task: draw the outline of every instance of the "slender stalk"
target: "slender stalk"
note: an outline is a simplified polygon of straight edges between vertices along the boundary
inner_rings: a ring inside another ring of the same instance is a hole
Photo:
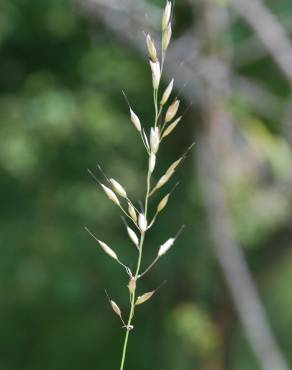
[[[127,323],[126,331],[123,348],[121,361],[120,370],[124,369],[125,360],[126,356],[129,335],[131,328],[132,320],[134,316],[135,305],[136,293],[136,287],[135,289],[131,295],[131,306],[129,316]],[[136,281],[140,271],[140,270],[142,258],[143,246],[145,238],[145,233],[141,233],[141,236],[139,246],[139,254],[134,278],[135,278]],[[147,220],[148,202],[149,198],[150,184],[151,174],[148,168],[147,179],[147,189],[146,193],[144,206],[145,210],[145,216]]]
[[[135,308],[136,291],[136,287],[131,295],[131,299],[130,303],[131,303],[130,311],[127,323],[126,332],[123,346],[121,362],[120,366],[120,370],[124,369],[128,343],[129,338],[129,334],[132,328],[132,320],[134,316]],[[134,278],[137,282],[139,275],[142,259],[143,249],[143,243],[144,245],[146,231],[141,233],[139,245],[139,252],[136,269],[135,273]],[[146,191],[144,203],[144,214],[147,221],[148,205],[150,196],[151,178],[151,173],[148,162],[148,167],[146,185]],[[154,90],[154,99],[155,115],[154,124],[156,127],[160,111],[158,111],[158,90]]]
[[[158,90],[155,90],[154,88],[153,97],[154,101],[155,113],[155,121],[154,125],[155,127],[157,126],[158,116]]]
[[[136,294],[135,295],[136,290],[136,288],[133,293],[131,295],[131,306],[129,316],[127,323],[126,331],[123,348],[121,361],[120,370],[123,370],[125,362],[129,335],[133,317],[134,317],[135,302]],[[139,273],[142,258],[143,242],[144,244],[145,234],[144,232],[141,236],[139,247],[139,254],[135,275],[135,279],[136,279]]]
[[[140,278],[144,276],[157,262],[159,260],[159,256],[157,256],[153,261],[146,269],[145,271],[138,276],[138,278]]]

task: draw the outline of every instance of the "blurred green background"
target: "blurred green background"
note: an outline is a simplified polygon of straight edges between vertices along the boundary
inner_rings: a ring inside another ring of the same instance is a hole
[[[105,197],[87,173],[87,167],[97,172],[97,163],[101,163],[106,173],[123,183],[134,199],[141,199],[145,190],[145,156],[138,137],[129,120],[127,106],[120,90],[125,90],[131,102],[148,128],[153,116],[150,74],[146,59],[120,40],[101,23],[90,20],[70,0],[0,0],[0,195],[1,199],[0,230],[1,253],[0,260],[0,368],[4,370],[66,370],[117,369],[124,334],[106,299],[104,287],[125,312],[128,305],[127,278],[122,270],[100,251],[83,229],[86,224],[101,239],[109,243],[130,266],[134,263],[135,251],[128,239],[118,211]],[[143,281],[141,290],[148,291],[158,286],[164,279],[167,283],[154,298],[137,311],[135,329],[131,337],[127,369],[151,370],[186,370],[205,369],[259,370],[258,366],[246,340],[215,257],[210,239],[204,205],[192,156],[178,172],[168,189],[179,179],[180,185],[147,240],[145,251],[145,263],[151,261],[159,245],[184,223],[187,227],[176,246]],[[244,99],[235,96],[230,105],[243,139],[250,151],[238,150],[222,170],[227,179],[228,192],[238,240],[243,248],[265,306],[274,334],[292,368],[292,298],[290,286],[292,271],[291,189],[282,190],[278,183],[291,179],[292,151],[281,129],[280,116],[264,117],[253,111]],[[177,158],[195,138],[201,126],[195,111],[188,112],[181,127],[165,144],[161,152],[158,174]],[[238,70],[243,74],[264,82],[281,101],[289,95],[287,84],[269,57],[264,57]],[[175,33],[180,34],[190,22],[189,2],[177,1],[175,13]],[[235,50],[252,33],[239,20],[232,28],[231,38]],[[278,16],[292,17],[292,6],[289,0],[270,1],[271,10]],[[156,0],[155,5],[162,7],[165,2]]]

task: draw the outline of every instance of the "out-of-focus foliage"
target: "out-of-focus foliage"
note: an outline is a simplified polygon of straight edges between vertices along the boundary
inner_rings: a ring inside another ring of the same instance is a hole
[[[104,292],[105,287],[121,307],[127,307],[125,290],[127,282],[122,270],[105,257],[84,231],[83,226],[87,225],[101,238],[114,247],[129,265],[136,251],[128,240],[118,212],[99,190],[85,170],[89,167],[97,173],[97,163],[101,163],[106,172],[120,181],[134,198],[140,199],[144,191],[145,162],[139,139],[128,120],[128,109],[121,92],[123,88],[148,128],[153,116],[149,69],[145,60],[118,40],[99,23],[93,23],[80,15],[73,2],[66,0],[0,0],[0,192],[1,202],[0,225],[0,368],[7,370],[61,370],[117,369],[123,332],[118,321],[109,308]],[[137,315],[135,329],[131,341],[128,369],[152,370],[223,369],[226,361],[232,369],[259,370],[246,344],[213,256],[202,199],[193,165],[190,158],[179,172],[180,184],[147,243],[144,263],[151,261],[161,243],[182,223],[187,225],[186,231],[168,256],[162,260],[145,281],[143,288],[152,289],[165,279],[169,282]],[[278,127],[282,122],[267,122],[250,110],[247,104],[242,112],[234,101],[231,108],[240,112],[238,119],[241,140],[235,157],[226,157],[225,178],[239,239],[244,247],[262,292],[274,330],[292,366],[290,328],[292,320],[292,304],[289,283],[291,276],[291,211],[289,182],[292,162],[291,150]],[[157,176],[189,145],[196,129],[192,116],[186,118],[174,137],[165,144]],[[287,94],[287,87],[270,71],[275,69],[270,60],[262,59],[242,72],[262,80],[269,77],[270,88],[281,96]],[[178,34],[191,15],[186,1],[177,1],[176,27]],[[236,48],[249,32],[240,24],[234,27],[232,38]],[[275,12],[292,14],[290,1],[272,3]],[[158,6],[165,2],[156,0]]]
[[[182,305],[176,308],[170,317],[168,324],[174,332],[174,334],[177,338],[185,352],[189,353],[191,355],[197,355],[203,358],[207,356],[216,348],[218,340],[216,330],[210,322],[205,313],[201,311],[194,305],[189,304],[187,305]]]
[[[239,136],[239,140],[236,141],[236,151],[233,147],[233,155],[226,155],[225,166],[222,170],[228,191],[231,206],[234,213],[239,239],[243,241],[246,246],[258,245],[264,240],[269,238],[279,228],[285,226],[291,214],[291,203],[290,205],[291,192],[289,188],[291,181],[291,173],[290,168],[292,161],[292,152],[286,140],[281,136],[277,134],[273,134],[267,129],[262,121],[254,117],[246,117],[241,123],[241,130]]]

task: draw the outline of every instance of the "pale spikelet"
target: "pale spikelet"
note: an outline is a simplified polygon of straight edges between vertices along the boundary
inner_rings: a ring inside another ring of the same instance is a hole
[[[155,154],[151,153],[149,157],[149,169],[150,173],[153,173],[156,163],[156,158]]]
[[[142,304],[149,300],[153,295],[155,292],[156,291],[153,291],[145,293],[143,295],[138,297],[137,300],[135,304],[138,305]]]
[[[170,173],[172,174],[176,169],[177,167],[183,159],[184,158],[183,156],[181,157],[170,165],[166,172],[166,175]]]
[[[134,231],[128,226],[127,227],[127,231],[130,238],[137,247],[139,246],[139,241],[138,237]]]
[[[131,277],[128,284],[128,287],[130,294],[134,293],[134,292],[136,288],[136,281],[135,277]]]
[[[141,123],[139,118],[134,111],[130,108],[130,113],[131,121],[136,128],[140,133],[141,130]]]
[[[145,215],[142,213],[140,213],[138,217],[138,224],[141,231],[143,234],[147,229],[147,221]]]
[[[85,228],[85,229],[94,240],[99,243],[99,244],[104,251],[106,253],[111,257],[119,262],[120,262],[115,252],[105,243],[101,241],[86,227]]]
[[[149,57],[153,62],[154,62],[158,61],[156,48],[154,42],[149,34],[147,34],[146,40],[147,46]]]
[[[180,121],[182,117],[181,115],[180,117],[179,117],[166,128],[162,135],[162,139],[163,138],[169,135],[176,127]]]
[[[100,245],[101,247],[104,251],[106,253],[113,258],[113,259],[118,260],[118,258],[115,252],[105,243],[97,239],[96,239]]]
[[[171,2],[169,1],[167,1],[163,14],[162,19],[162,29],[164,32],[167,27],[170,20],[171,12]]]
[[[159,129],[156,125],[156,127],[152,127],[150,131],[150,147],[151,153],[156,154],[159,148],[160,140],[160,136]]]
[[[161,187],[167,182],[168,182],[168,181],[174,172],[174,171],[171,172],[169,171],[167,172],[160,178],[155,187],[155,190]]]
[[[168,100],[171,94],[173,87],[174,83],[174,79],[173,78],[165,90],[163,94],[162,98],[160,102],[160,105],[164,105]]]
[[[157,213],[161,212],[165,207],[167,204],[169,199],[170,193],[166,194],[168,195],[165,195],[159,203],[157,207]]]
[[[116,195],[112,190],[105,186],[106,185],[101,184],[102,187],[104,191],[110,200],[112,201],[119,206],[120,206],[120,203]]]
[[[152,73],[152,79],[153,87],[156,91],[158,89],[160,81],[161,75],[160,65],[159,61],[154,62],[150,60],[150,65]]]
[[[121,197],[126,198],[127,198],[127,194],[125,190],[122,186],[122,185],[117,182],[117,181],[112,178],[108,180],[111,182],[111,183],[115,192],[121,196]]]
[[[162,39],[162,47],[163,51],[166,51],[169,45],[171,39],[172,33],[171,23],[169,23],[166,30],[164,31]]]
[[[128,210],[130,217],[135,221],[133,222],[137,222],[137,217],[136,212],[133,206],[129,201],[128,203]]]
[[[121,311],[118,305],[112,300],[110,300],[110,303],[114,312],[121,318],[122,317],[121,315]]]
[[[176,99],[174,101],[169,107],[166,113],[165,117],[165,121],[166,123],[171,121],[173,119],[177,112],[179,107],[180,101]]]
[[[158,254],[159,257],[165,254],[171,247],[174,243],[175,239],[173,238],[169,238],[171,239],[168,239],[165,243],[161,245],[159,249]]]
[[[164,185],[171,177],[174,173],[176,169],[176,168],[183,159],[185,157],[183,156],[179,158],[179,159],[172,163],[165,173],[159,180],[151,192],[152,195],[157,189],[158,189]]]

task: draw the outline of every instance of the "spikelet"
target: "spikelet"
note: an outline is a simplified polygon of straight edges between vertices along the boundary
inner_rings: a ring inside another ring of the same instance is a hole
[[[183,116],[180,116],[165,129],[162,135],[162,139],[163,138],[169,135],[176,127],[180,121],[182,117]]]
[[[134,111],[130,108],[130,113],[131,121],[135,127],[140,133],[141,130],[141,123],[139,118]]]
[[[150,194],[152,195],[155,191],[161,187],[167,182],[168,182],[171,177],[174,173],[177,167],[183,159],[185,156],[185,154],[177,160],[171,164],[165,173],[158,181],[154,188],[152,190]]]
[[[122,185],[117,182],[117,181],[112,178],[108,180],[111,182],[111,183],[115,192],[121,196],[121,197],[126,198],[127,198],[127,194],[125,190],[122,186]]]
[[[114,312],[121,318],[122,317],[121,315],[121,311],[118,305],[112,300],[110,300],[110,303]]]
[[[162,98],[160,102],[160,105],[164,105],[168,100],[171,94],[173,88],[174,80],[175,79],[172,79],[167,87],[164,92]]]
[[[131,277],[128,284],[128,287],[130,294],[134,293],[134,292],[136,288],[136,281],[135,277]]]
[[[166,174],[172,173],[171,174],[175,171],[177,167],[183,159],[184,158],[183,156],[181,157],[170,165],[166,172]]]
[[[150,61],[150,65],[152,73],[152,81],[154,90],[157,90],[159,86],[161,75],[160,65],[159,61],[153,62],[151,59]]]
[[[173,119],[177,112],[179,107],[180,101],[176,99],[174,101],[169,107],[166,113],[165,117],[165,121],[166,123],[171,121]]]
[[[120,262],[116,253],[105,243],[100,240],[86,227],[85,228],[85,229],[94,240],[99,243],[99,244],[104,251],[106,253],[111,257],[120,263]]]
[[[171,23],[169,23],[166,29],[163,34],[162,43],[162,47],[163,51],[166,51],[169,45],[171,39],[172,33]]]
[[[156,291],[152,291],[150,292],[144,293],[143,295],[138,297],[135,304],[138,305],[142,304],[149,300],[153,295],[155,292]]]
[[[175,239],[173,238],[169,238],[171,239],[168,239],[165,243],[160,246],[158,253],[158,257],[160,257],[166,253],[171,247],[174,243]]]
[[[133,206],[129,201],[128,204],[128,211],[130,216],[136,224],[137,220],[137,217],[136,212]]]
[[[143,233],[147,230],[147,221],[145,215],[142,213],[140,213],[138,217],[138,224],[142,234]]]
[[[166,183],[167,183],[174,172],[170,173],[171,172],[164,174],[159,180],[156,185],[155,188],[155,189],[159,189],[161,187]]]
[[[165,207],[167,204],[169,199],[170,193],[166,194],[168,195],[165,195],[159,203],[157,207],[157,213],[161,212]]]
[[[152,152],[149,157],[149,169],[150,173],[154,173],[153,172],[155,168],[156,162],[156,157]]]
[[[100,245],[101,247],[104,251],[106,253],[111,257],[116,260],[118,260],[117,254],[105,243],[97,239],[96,239]]]
[[[101,185],[104,191],[110,200],[112,201],[119,206],[120,206],[120,204],[119,200],[114,192],[109,188],[103,184],[101,182]]]
[[[160,140],[160,136],[159,129],[156,125],[156,127],[152,127],[150,131],[150,147],[151,153],[156,154],[159,148]]]
[[[157,62],[158,61],[156,48],[154,42],[149,34],[147,34],[146,40],[147,46],[149,57],[153,62]]]
[[[162,31],[165,31],[169,23],[171,15],[171,2],[169,1],[167,1],[163,14],[162,19]]]
[[[127,231],[130,238],[137,247],[139,247],[139,241],[138,237],[134,231],[128,226],[127,227]]]

